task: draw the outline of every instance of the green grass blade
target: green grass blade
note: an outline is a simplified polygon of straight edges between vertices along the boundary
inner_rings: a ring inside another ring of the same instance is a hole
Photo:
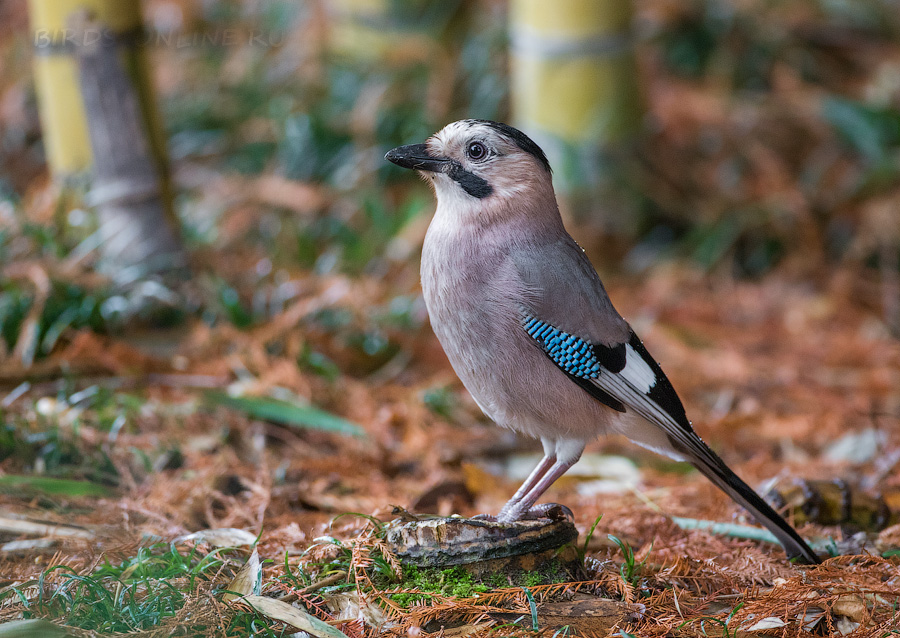
[[[536,632],[539,631],[539,622],[536,602],[532,593],[527,587],[522,587],[528,602],[531,615],[532,625],[532,630]]]
[[[36,476],[5,475],[0,477],[0,493],[15,494],[41,494],[55,496],[80,497],[90,496],[97,497],[108,497],[114,494],[114,490],[102,485],[85,481]]]
[[[261,397],[232,397],[222,393],[207,393],[207,399],[214,404],[241,411],[252,417],[294,427],[314,429],[359,437],[365,437],[365,431],[356,424],[313,406],[296,404],[276,399]]]
[[[697,529],[707,531],[713,534],[736,538],[753,540],[775,544],[779,544],[778,540],[772,533],[765,529],[750,526],[680,517],[672,517],[673,522],[681,528],[687,530]]]

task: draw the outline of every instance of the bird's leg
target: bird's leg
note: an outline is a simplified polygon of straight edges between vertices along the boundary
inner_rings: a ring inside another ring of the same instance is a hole
[[[538,479],[525,494],[517,499],[519,492],[514,497],[503,509],[497,517],[497,521],[506,523],[529,518],[541,518],[547,513],[547,507],[532,508],[536,502],[551,485],[579,460],[585,445],[584,441],[568,439],[559,439],[552,441],[542,439],[545,449],[545,457],[529,478],[526,484],[530,483],[539,469],[543,469],[542,475]],[[551,445],[553,450],[552,458],[556,459],[549,469],[541,467],[551,456],[550,451]],[[527,486],[523,485],[521,491]]]
[[[512,522],[526,518],[539,518],[544,512],[537,507],[532,514],[532,507],[541,495],[577,461],[577,458],[566,461],[556,461],[552,466],[530,490],[511,507],[505,506],[497,518],[498,522]]]
[[[518,504],[535,486],[544,476],[556,462],[555,452],[549,454],[545,453],[545,455],[512,497],[503,507],[497,516],[497,520],[502,520],[507,516],[509,512],[515,509]]]

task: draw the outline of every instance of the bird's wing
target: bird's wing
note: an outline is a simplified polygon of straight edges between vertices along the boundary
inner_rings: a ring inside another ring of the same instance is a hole
[[[611,347],[591,343],[559,329],[535,316],[524,313],[521,320],[523,329],[553,362],[574,382],[600,401],[621,412],[633,411],[664,432],[672,448],[690,462],[715,484],[748,510],[779,539],[790,557],[800,557],[809,564],[819,563],[819,559],[795,530],[709,448],[692,429],[678,395],[662,371],[633,332],[628,342]]]
[[[646,419],[663,427],[670,438],[693,433],[680,400],[666,377],[627,323],[614,308],[595,270],[582,250],[567,234],[545,245],[533,246],[510,254],[526,292],[526,303],[522,306],[520,319],[523,327],[536,344],[579,386],[606,405],[620,412],[632,410]]]
[[[535,316],[561,330],[580,337],[592,343],[612,345],[628,341],[631,328],[614,308],[595,270],[583,251],[568,234],[564,234],[544,243],[526,245],[509,251],[509,257],[522,284],[528,310]]]
[[[520,310],[521,325],[537,346],[579,386],[606,405],[620,412],[632,411],[663,430],[675,451],[708,463],[719,461],[692,429],[680,399],[669,380],[628,324],[614,308],[595,270],[584,252],[567,233],[545,244],[528,246],[510,253],[526,293],[526,302]]]
[[[632,331],[627,342],[621,342],[612,346],[590,342],[563,330],[523,309],[521,320],[522,327],[535,344],[574,382],[607,405],[621,412],[632,410],[647,420],[663,428],[670,439],[685,440],[685,433],[696,438],[678,395],[656,361],[651,357],[636,334]]]
[[[816,563],[820,560],[795,530],[713,452],[692,429],[680,399],[659,365],[650,355],[638,337],[615,310],[590,263],[574,242],[549,246],[550,253],[539,250],[522,257],[512,256],[526,289],[541,292],[532,295],[520,309],[520,323],[527,336],[574,382],[602,403],[620,412],[633,411],[664,432],[672,449],[689,461],[721,489],[746,508],[780,540],[789,557],[800,557],[808,563]],[[538,267],[542,260],[544,271]]]

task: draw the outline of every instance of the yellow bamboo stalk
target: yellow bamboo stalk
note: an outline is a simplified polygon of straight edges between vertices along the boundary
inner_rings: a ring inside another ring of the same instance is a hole
[[[79,9],[87,8],[116,35],[121,37],[132,36],[123,47],[123,62],[133,79],[140,98],[142,112],[147,124],[152,151],[164,182],[168,173],[163,130],[150,83],[147,61],[142,46],[140,0],[28,0],[32,34],[35,50],[34,67],[35,81],[47,157],[52,172],[55,176],[64,177],[90,170],[92,159],[84,107],[80,94],[77,65],[73,49],[80,44],[68,21],[70,16]],[[101,37],[98,33],[88,37]]]
[[[546,143],[548,139],[571,145],[601,145],[626,138],[635,130],[641,115],[641,103],[637,83],[630,28],[632,19],[631,0],[510,0],[511,71],[511,100],[514,121],[527,130],[536,133]]]

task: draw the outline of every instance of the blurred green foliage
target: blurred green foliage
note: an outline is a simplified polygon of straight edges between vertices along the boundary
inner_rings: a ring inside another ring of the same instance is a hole
[[[900,14],[889,0],[796,0],[739,4],[718,0],[697,0],[681,4],[654,38],[663,70],[713,96],[726,98],[729,110],[741,115],[728,120],[729,129],[712,121],[681,154],[686,170],[667,175],[667,179],[692,180],[703,171],[717,178],[693,184],[678,184],[682,197],[663,201],[636,201],[641,219],[628,263],[643,268],[664,257],[685,256],[706,269],[728,265],[736,276],[763,276],[789,254],[823,255],[841,260],[860,233],[867,232],[859,205],[864,198],[889,194],[900,185],[900,104],[890,76],[873,63],[872,51],[889,51],[900,35]],[[742,194],[741,187],[759,171],[773,168],[754,166],[760,160],[749,155],[752,148],[765,149],[790,172],[784,179],[795,184],[805,214],[781,205],[767,194]],[[637,177],[625,174],[624,183],[654,186],[655,175]],[[823,238],[818,245],[799,244],[816,236]],[[863,238],[870,244],[878,244],[879,238]],[[812,109],[797,108],[803,99]]]
[[[32,497],[41,495],[76,498],[81,497],[110,497],[114,495],[113,491],[99,484],[86,481],[54,478],[30,475],[26,476],[6,475],[0,476],[0,493],[12,494],[19,497]]]
[[[860,155],[872,166],[880,166],[894,174],[898,173],[897,151],[900,151],[900,110],[892,107],[868,105],[862,102],[835,96],[828,96],[823,100],[822,111],[824,118],[838,133],[841,139],[847,146]]]
[[[341,195],[313,219],[296,220],[286,216],[279,217],[279,234],[294,233],[294,250],[271,256],[276,263],[298,263],[321,272],[335,269],[352,273],[363,272],[382,258],[387,243],[410,221],[427,212],[431,199],[420,194],[399,203],[388,187],[410,179],[406,172],[383,161],[384,152],[397,145],[421,141],[442,125],[450,114],[500,119],[507,92],[504,64],[505,30],[502,21],[473,19],[463,2],[438,3],[394,0],[382,17],[385,27],[440,38],[453,33],[449,50],[458,49],[457,90],[447,93],[454,102],[437,114],[428,109],[427,98],[440,71],[428,58],[389,64],[375,57],[366,60],[328,54],[318,74],[304,71],[302,59],[286,60],[284,52],[264,47],[248,47],[240,52],[242,73],[236,78],[223,71],[237,53],[209,47],[186,53],[186,63],[198,78],[191,91],[168,96],[164,106],[175,161],[201,161],[249,175],[272,171],[293,180],[326,185]],[[305,6],[277,1],[258,11],[219,1],[205,15],[205,28],[273,29],[290,34],[311,18]],[[370,100],[376,103],[369,115],[360,114]],[[459,39],[460,22],[465,22],[466,36]]]
[[[123,445],[119,437],[123,433],[133,434],[145,399],[139,395],[94,385],[75,391],[71,381],[62,383],[54,397],[45,396],[24,409],[0,409],[0,460],[8,474],[8,483],[0,486],[0,491],[10,491],[21,498],[44,497],[47,505],[54,507],[56,497],[104,493],[120,485],[122,468],[127,468],[130,478],[139,480],[152,472],[180,467],[183,458],[177,443],[161,440],[151,449]]]
[[[289,401],[266,397],[240,396],[231,396],[223,393],[211,392],[206,397],[211,404],[237,410],[252,417],[295,428],[305,428],[337,433],[350,436],[365,437],[365,431],[359,426],[344,419],[310,405],[304,405],[295,400]]]
[[[47,354],[52,350],[63,331],[69,328],[88,327],[97,331],[105,330],[107,322],[115,312],[104,309],[105,299],[76,285],[63,282],[53,282],[48,296],[38,321],[36,342],[39,356]],[[8,348],[12,349],[16,343],[23,324],[33,304],[34,296],[22,288],[10,285],[3,287],[3,293],[0,297],[0,332]]]
[[[432,210],[433,197],[413,175],[382,160],[385,151],[397,145],[420,141],[449,121],[466,116],[508,120],[507,35],[501,4],[392,0],[384,14],[365,17],[403,48],[405,35],[423,37],[435,47],[399,60],[337,54],[308,36],[317,17],[310,5],[283,0],[261,3],[221,0],[201,4],[197,18],[184,27],[200,35],[228,30],[269,34],[273,46],[208,44],[160,51],[161,65],[177,65],[175,89],[162,97],[172,158],[178,166],[201,166],[220,175],[276,175],[323,189],[329,196],[310,214],[263,205],[246,214],[256,216],[240,239],[240,249],[266,255],[258,272],[203,271],[200,297],[184,312],[248,329],[283,310],[293,294],[285,284],[300,268],[314,273],[383,276],[396,268],[398,259],[415,260],[415,245],[393,257],[392,245]],[[887,47],[900,36],[900,17],[889,0],[789,0],[782,3],[691,0],[669,10],[640,50],[657,64],[643,67],[647,83],[685,82],[706,95],[727,97],[725,120],[700,124],[681,148],[650,119],[640,137],[597,164],[575,154],[564,160],[583,169],[601,166],[607,191],[590,202],[595,213],[629,221],[604,228],[628,269],[639,270],[665,259],[684,258],[705,269],[725,268],[740,278],[762,276],[791,254],[820,254],[841,260],[862,229],[860,202],[900,186],[900,109],[895,98],[877,97],[877,69],[864,67],[864,47]],[[130,300],[114,290],[54,280],[45,302],[24,279],[0,279],[0,350],[14,349],[27,322],[34,322],[33,357],[46,356],[69,329],[114,330],[128,317]],[[22,222],[20,231],[0,230],[0,261],[12,261],[24,254],[58,260],[76,253],[95,227],[64,225],[66,210],[59,210],[50,225]],[[405,320],[374,308],[369,316],[341,326],[317,326],[370,359],[367,369],[376,369],[398,351],[393,335]],[[229,204],[207,201],[208,192],[195,185],[179,194],[178,211],[191,248],[227,251],[219,224]],[[760,161],[750,153],[761,146],[781,163],[802,202],[798,211],[754,185]],[[774,82],[786,68],[815,108],[793,113]],[[307,347],[298,363],[326,378],[335,376],[335,353]],[[0,205],[18,211],[23,204],[12,188],[0,184]],[[660,150],[674,170],[652,164]],[[821,246],[797,245],[818,236]],[[167,318],[173,323],[186,315],[176,312]],[[25,240],[31,249],[13,248]]]

